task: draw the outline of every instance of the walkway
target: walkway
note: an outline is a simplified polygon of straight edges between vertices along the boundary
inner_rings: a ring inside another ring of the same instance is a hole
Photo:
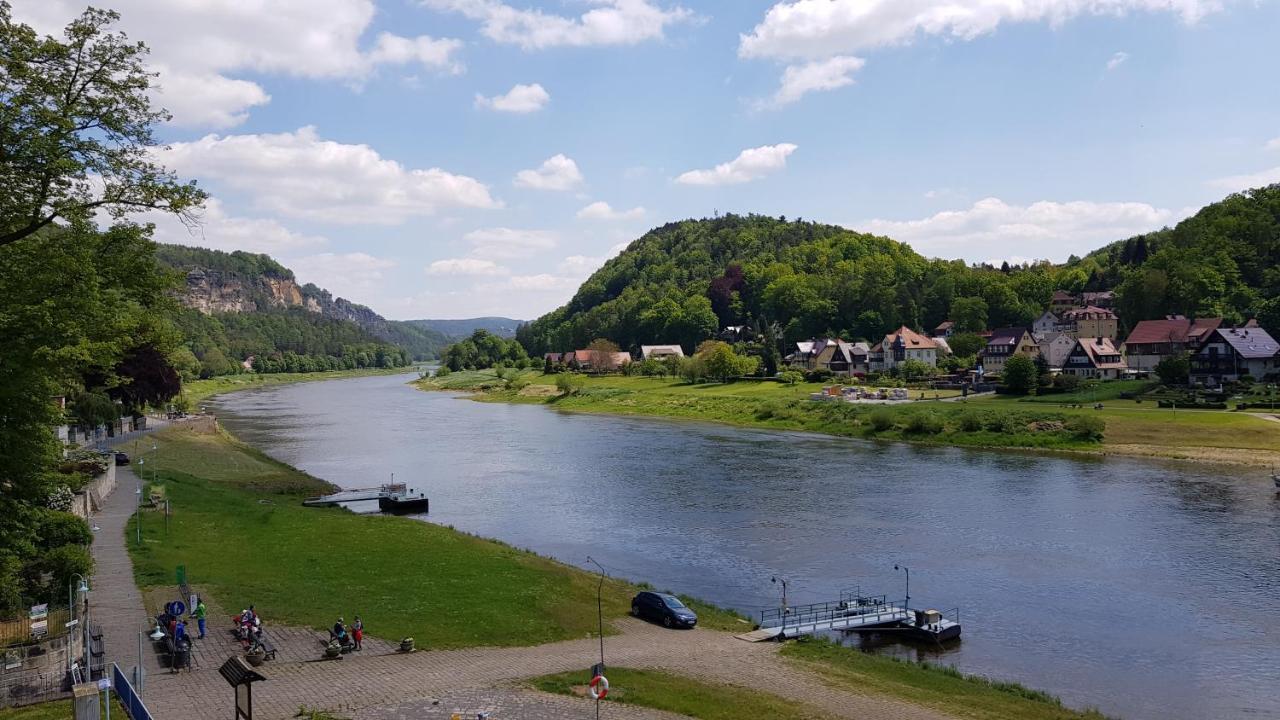
[[[268,628],[280,638],[280,659],[266,663],[261,670],[268,680],[255,688],[255,716],[261,720],[282,720],[293,717],[301,706],[330,709],[359,720],[394,720],[488,711],[493,720],[594,717],[594,704],[587,700],[542,694],[519,686],[522,679],[561,671],[586,671],[598,657],[598,641],[588,638],[525,648],[482,648],[402,654],[371,638],[366,651],[335,661],[320,661],[320,634],[302,628]],[[816,707],[815,715],[888,720],[943,720],[942,713],[879,696],[861,695],[832,687],[778,656],[778,644],[741,642],[727,633],[703,630],[671,631],[627,617],[614,623],[621,634],[606,639],[606,660],[613,666],[663,669],[713,682],[758,688]],[[127,546],[138,478],[129,468],[121,467],[116,491],[104,500],[103,511],[92,520],[99,527],[92,550],[97,564],[91,599],[91,617],[102,625],[108,661],[116,661],[125,672],[138,663],[138,633],[149,629],[142,593],[136,588]],[[143,696],[157,720],[222,720],[228,714],[234,695],[215,669],[236,647],[226,639],[228,621],[210,612],[209,638],[199,651],[202,660],[194,671],[172,674],[160,666],[149,640],[143,638],[142,663],[147,672]],[[608,717],[659,720],[671,714],[611,705]],[[309,660],[308,646],[314,641],[314,660]]]

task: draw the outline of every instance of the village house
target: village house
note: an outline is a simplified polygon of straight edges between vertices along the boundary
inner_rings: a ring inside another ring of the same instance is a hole
[[[934,337],[943,337],[948,338],[952,336],[955,331],[954,324],[951,320],[945,320],[936,327],[933,333]]]
[[[543,359],[545,363],[559,364],[565,362],[563,353],[549,352],[543,355]]]
[[[1118,379],[1127,369],[1120,352],[1115,346],[1111,338],[1103,337],[1081,337],[1076,339],[1062,369],[1063,373],[1083,378],[1104,379]]]
[[[1016,355],[1020,355],[1034,359],[1039,353],[1039,347],[1029,330],[1023,327],[996,329],[987,344],[978,354],[978,363],[982,366],[984,375],[1001,374],[1008,359]]]
[[[1062,331],[1062,322],[1060,318],[1051,311],[1046,311],[1032,323],[1032,333],[1036,335],[1046,335],[1052,333],[1057,333]]]
[[[652,359],[661,360],[668,357],[685,357],[681,345],[641,345],[641,355],[642,359]]]
[[[1093,306],[1089,306],[1081,308],[1075,308],[1062,313],[1063,326],[1061,330],[1078,338],[1085,338],[1104,337],[1114,341],[1118,334],[1118,318],[1115,313],[1110,310]]]
[[[1059,290],[1054,292],[1051,298],[1049,308],[1050,312],[1056,315],[1060,315],[1068,310],[1075,308],[1077,304],[1076,296],[1063,290]]]
[[[1247,375],[1259,380],[1280,373],[1280,345],[1262,328],[1252,324],[1241,328],[1217,328],[1207,335],[1199,349],[1190,359],[1190,382],[1213,386],[1228,382],[1235,382]]]
[[[925,337],[903,325],[897,330],[885,336],[883,340],[871,349],[869,356],[871,370],[886,371],[892,370],[908,360],[914,360],[925,363],[931,367],[937,367],[938,351],[937,345],[932,339]]]
[[[631,355],[626,352],[594,351],[585,349],[565,353],[565,364],[577,370],[593,372],[611,372],[619,370],[632,361]]]
[[[1080,295],[1080,303],[1085,306],[1094,306],[1106,309],[1114,309],[1115,293],[1107,289],[1106,291],[1090,292],[1085,292]]]
[[[1172,315],[1160,320],[1144,320],[1137,323],[1121,347],[1126,359],[1127,366],[1132,370],[1149,372],[1163,359],[1185,352],[1194,353],[1208,336],[1222,324],[1222,318],[1200,318],[1192,320],[1180,315]]]
[[[1076,343],[1076,339],[1062,332],[1051,332],[1036,335],[1040,354],[1049,368],[1051,372],[1060,372],[1064,366]]]
[[[870,349],[866,343],[849,343],[838,339],[824,338],[796,343],[796,350],[784,358],[784,362],[791,368],[810,371],[822,369],[837,374],[864,374],[869,370],[868,357]]]

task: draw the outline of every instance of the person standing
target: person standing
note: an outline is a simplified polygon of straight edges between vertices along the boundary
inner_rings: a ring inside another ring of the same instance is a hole
[[[363,624],[359,615],[356,615],[353,626],[352,626],[354,645],[354,649],[358,651],[362,650],[363,628]]]
[[[206,634],[206,624],[207,608],[202,598],[198,598],[196,607],[193,613],[198,625],[198,639],[204,639]]]

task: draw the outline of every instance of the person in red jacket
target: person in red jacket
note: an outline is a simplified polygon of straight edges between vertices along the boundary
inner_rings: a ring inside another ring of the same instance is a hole
[[[354,649],[358,651],[362,650],[363,628],[363,624],[359,615],[356,615],[352,628],[352,632],[354,643]]]

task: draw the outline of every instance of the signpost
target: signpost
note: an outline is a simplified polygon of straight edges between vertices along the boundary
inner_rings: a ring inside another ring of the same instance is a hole
[[[48,603],[31,606],[29,614],[30,624],[30,632],[33,639],[37,639],[45,637],[48,633]]]

